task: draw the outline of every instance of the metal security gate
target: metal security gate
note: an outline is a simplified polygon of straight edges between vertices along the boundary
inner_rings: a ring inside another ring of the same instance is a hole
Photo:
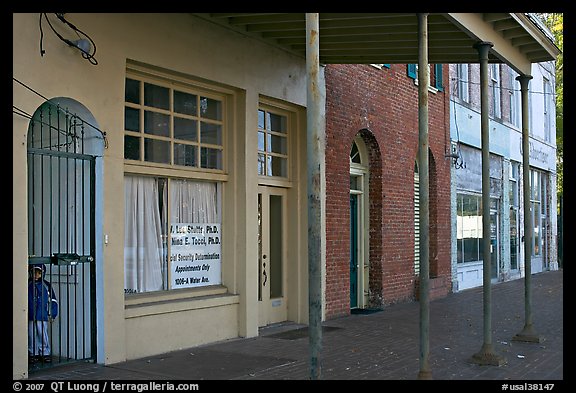
[[[30,369],[79,360],[94,360],[96,352],[95,284],[95,157],[85,154],[85,124],[81,119],[53,103],[46,102],[35,113],[30,123],[28,137],[28,208],[29,290],[29,341],[28,345]],[[35,271],[39,266],[43,282],[34,281]]]

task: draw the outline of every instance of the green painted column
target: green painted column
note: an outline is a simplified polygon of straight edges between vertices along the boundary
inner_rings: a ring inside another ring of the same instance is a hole
[[[482,222],[483,240],[482,244],[483,254],[483,323],[484,341],[480,351],[473,355],[471,361],[478,364],[499,366],[505,364],[507,360],[495,353],[492,342],[492,315],[491,292],[491,265],[490,242],[490,163],[489,159],[490,155],[489,132],[489,93],[488,54],[493,44],[489,42],[479,42],[475,46],[479,53],[480,65],[480,84],[481,106],[481,140],[482,162]]]

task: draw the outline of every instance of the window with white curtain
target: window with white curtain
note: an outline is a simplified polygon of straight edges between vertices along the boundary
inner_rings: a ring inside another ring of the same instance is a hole
[[[139,65],[129,64],[125,80],[124,120],[125,208],[125,240],[124,251],[125,293],[130,294],[162,291],[221,284],[221,199],[223,184],[227,178],[225,162],[226,135],[228,127],[227,102],[233,99],[234,92],[221,86],[210,86],[205,82],[193,81],[178,75],[166,74],[157,70],[149,70]]]
[[[125,293],[134,293],[154,291],[166,289],[166,255],[165,250],[166,246],[165,237],[166,230],[165,219],[163,215],[164,187],[165,182],[158,178],[138,176],[125,176],[125,246],[124,250],[125,286]]]
[[[221,243],[219,182],[132,175],[126,174],[125,179],[125,293],[129,294],[210,285],[221,284],[221,266],[220,247]]]

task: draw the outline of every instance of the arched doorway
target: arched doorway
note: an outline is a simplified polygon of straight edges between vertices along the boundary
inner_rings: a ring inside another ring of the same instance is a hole
[[[369,258],[369,213],[369,158],[367,148],[359,133],[354,139],[350,153],[350,309],[368,308],[369,300],[369,277],[370,271]]]
[[[66,362],[82,360],[95,360],[97,336],[96,327],[96,263],[101,257],[99,243],[101,232],[96,223],[97,203],[101,203],[101,198],[97,196],[97,173],[101,173],[104,134],[95,126],[95,120],[85,107],[72,99],[60,98],[45,102],[36,110],[29,124],[27,145],[28,167],[28,231],[29,299],[36,299],[45,288],[54,295],[51,304],[56,303],[48,315],[37,311],[37,301],[29,302],[29,369],[33,370]],[[41,277],[35,281],[35,270],[43,271]]]

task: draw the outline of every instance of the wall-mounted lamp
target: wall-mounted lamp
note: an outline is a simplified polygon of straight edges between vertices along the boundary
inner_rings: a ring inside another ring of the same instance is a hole
[[[459,143],[452,140],[451,145],[451,153],[449,154],[445,154],[445,158],[451,158],[453,162],[455,169],[459,169],[466,168],[466,165],[462,159],[462,158],[459,147]]]
[[[78,39],[80,40],[72,41],[73,46],[77,47],[80,50],[84,53],[89,54],[91,51],[91,45],[89,40],[85,39]]]
[[[79,38],[78,40],[72,41],[63,36],[53,27],[51,22],[46,13],[40,13],[40,53],[43,57],[45,53],[42,43],[43,38],[42,21],[43,16],[54,33],[58,38],[70,46],[77,49],[82,53],[82,57],[88,60],[91,64],[96,65],[98,64],[94,56],[96,51],[96,46],[93,40],[66,19],[63,13],[56,13],[55,15],[62,23],[66,25],[74,31],[78,37],[83,36],[87,38]]]

